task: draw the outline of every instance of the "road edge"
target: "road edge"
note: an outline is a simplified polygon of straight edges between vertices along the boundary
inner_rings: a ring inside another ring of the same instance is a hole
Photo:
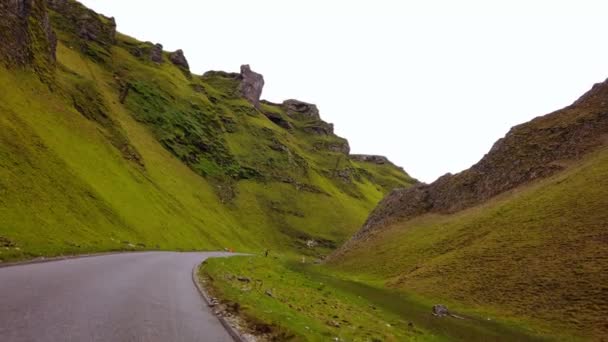
[[[198,275],[198,271],[202,265],[204,261],[195,265],[192,271],[192,279],[195,285],[195,286],[207,305],[210,309],[213,305],[211,298],[206,291],[200,281]],[[239,331],[228,322],[225,318],[220,316],[216,314],[214,310],[210,310],[213,314],[220,322],[225,329],[235,342],[246,342]]]
[[[81,254],[67,255],[51,257],[40,257],[32,259],[5,263],[0,262],[0,268],[29,265],[44,263],[66,260],[84,258],[101,256],[121,254],[131,253],[156,252],[156,250],[152,250],[134,251],[125,250],[125,251],[104,252],[85,254]]]

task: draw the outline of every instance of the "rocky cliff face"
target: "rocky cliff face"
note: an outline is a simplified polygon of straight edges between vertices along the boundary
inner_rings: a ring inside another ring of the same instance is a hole
[[[55,34],[51,28],[45,2],[44,0],[3,0],[0,4],[0,59],[6,66],[33,66],[41,76],[48,77],[52,74],[52,68],[55,62],[55,52],[57,41]]]
[[[68,0],[48,0],[48,7],[62,15],[67,21],[62,22],[81,38],[90,42],[97,42],[106,48],[116,43],[116,23],[114,17],[105,17],[85,7],[76,1]]]
[[[185,71],[189,72],[189,64],[183,52],[184,51],[180,49],[170,54],[169,57],[170,61],[175,65],[181,68]]]
[[[241,81],[239,89],[243,97],[244,97],[257,108],[259,105],[260,99],[264,85],[264,79],[262,75],[251,70],[250,65],[242,65],[240,75]]]
[[[356,161],[372,163],[377,165],[392,164],[385,156],[356,154],[350,156],[351,159]]]
[[[600,147],[606,145],[608,136],[608,81],[594,85],[591,90],[570,106],[563,109],[512,128],[505,137],[497,141],[489,152],[476,164],[467,170],[455,175],[447,174],[431,184],[419,184],[411,188],[394,190],[376,207],[361,230],[352,239],[362,239],[370,232],[398,220],[403,220],[427,213],[452,213],[479,204],[492,197],[538,179],[550,176],[563,169],[571,162]]]
[[[52,11],[50,12],[55,29],[71,35],[77,38],[78,45],[81,51],[90,56],[97,61],[108,64],[111,62],[111,53],[110,49],[116,42],[116,23],[114,17],[107,17],[97,13],[87,8],[78,2],[73,0],[50,0],[47,5]]]

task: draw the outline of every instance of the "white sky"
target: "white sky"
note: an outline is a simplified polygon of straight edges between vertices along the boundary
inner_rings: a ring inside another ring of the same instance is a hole
[[[353,153],[384,154],[419,179],[428,182],[447,172],[458,172],[477,162],[510,127],[568,105],[596,83],[608,77],[608,41],[606,37],[606,21],[608,6],[601,1],[519,0],[494,1],[490,0],[350,1],[330,0],[226,0],[206,1],[182,0],[162,1],[140,0],[82,0],[84,4],[104,14],[116,17],[119,31],[137,38],[163,44],[166,50],[183,49],[194,73],[201,73],[208,70],[238,71],[241,64],[251,64],[252,69],[263,74],[266,81],[263,98],[277,102],[293,98],[317,104],[324,120],[335,123],[337,133],[349,140]]]

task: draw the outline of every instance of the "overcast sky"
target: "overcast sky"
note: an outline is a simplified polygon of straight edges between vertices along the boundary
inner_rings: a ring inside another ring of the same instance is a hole
[[[263,98],[277,102],[292,98],[317,104],[324,120],[335,123],[337,133],[350,141],[352,152],[385,155],[419,179],[428,182],[447,172],[457,173],[477,162],[510,127],[568,105],[596,83],[608,78],[608,46],[606,24],[608,6],[599,1],[572,0],[444,1],[419,1],[238,0],[197,1],[191,0],[153,1],[147,0],[82,0],[84,4],[106,15],[116,17],[119,31],[142,40],[162,43],[166,50],[183,49],[194,73],[210,70],[238,71],[240,64],[250,64],[254,70],[263,74],[266,81]]]

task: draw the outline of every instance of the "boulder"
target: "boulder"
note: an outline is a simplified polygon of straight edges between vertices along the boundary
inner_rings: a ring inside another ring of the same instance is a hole
[[[448,309],[445,305],[439,304],[432,306],[432,313],[434,316],[441,317],[449,316],[451,314],[450,313]]]
[[[187,60],[183,52],[184,51],[180,49],[172,53],[170,53],[169,58],[172,63],[177,66],[189,71],[189,65]]]
[[[163,63],[163,46],[160,44],[156,44],[151,48],[150,53],[150,60],[156,63]]]
[[[259,107],[259,103],[262,92],[264,85],[264,79],[262,75],[251,70],[250,65],[242,65],[241,67],[239,91],[241,95],[251,103],[257,108]]]
[[[286,112],[289,116],[310,119],[310,118],[320,120],[320,116],[319,111],[316,105],[296,100],[291,99],[283,102],[282,106]]]

